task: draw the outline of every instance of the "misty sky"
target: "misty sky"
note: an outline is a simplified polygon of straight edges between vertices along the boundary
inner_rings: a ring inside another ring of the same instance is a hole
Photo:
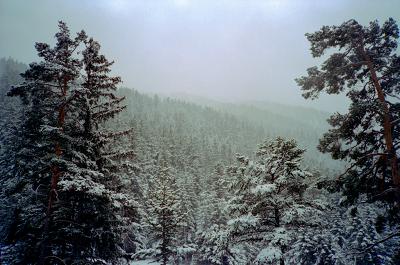
[[[304,74],[307,68],[319,62],[310,56],[309,45],[303,34],[317,30],[323,25],[336,25],[353,18],[364,24],[377,18],[381,23],[390,16],[400,22],[400,1],[345,0],[333,1],[291,0],[241,1],[196,0],[155,1],[149,0],[138,1],[120,0],[68,0],[63,1],[53,0],[44,1],[36,0],[0,0],[0,57],[9,56],[26,63],[37,60],[34,45],[36,41],[53,43],[53,37],[57,29],[57,20],[65,20],[73,33],[83,29],[101,43],[104,54],[110,59],[115,59],[114,72],[122,76],[125,86],[133,87],[144,92],[154,92],[166,94],[177,93],[187,93],[225,101],[265,100],[300,105],[306,105],[327,110],[343,110],[345,105],[343,97],[324,97],[316,102],[305,101],[293,79]]]

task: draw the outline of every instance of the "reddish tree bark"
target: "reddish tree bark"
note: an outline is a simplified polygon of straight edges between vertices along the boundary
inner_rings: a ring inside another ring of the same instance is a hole
[[[59,180],[60,177],[62,173],[57,165],[53,165],[51,168],[52,175],[51,180],[51,185],[48,204],[47,214],[48,218],[50,217],[52,210],[52,209],[54,202],[57,198],[57,187]],[[64,124],[65,120],[65,110],[66,106],[65,103],[62,103],[58,110],[58,126],[59,130],[63,131]],[[62,97],[65,102],[65,100],[67,93],[67,88],[68,78],[64,77],[63,81],[63,85],[61,89],[61,97]],[[62,155],[62,150],[61,146],[59,142],[56,142],[55,147],[55,153],[58,158]]]
[[[392,179],[395,186],[400,186],[400,178],[398,170],[398,166],[397,155],[394,148],[393,142],[392,129],[392,125],[391,121],[389,108],[387,104],[383,90],[379,82],[374,66],[370,57],[366,52],[364,48],[361,49],[361,51],[365,60],[370,73],[373,84],[377,93],[378,98],[383,108],[384,130],[384,137],[386,146],[390,159]]]
[[[57,200],[58,193],[57,192],[57,187],[60,177],[62,173],[57,165],[51,165],[51,183],[49,195],[48,204],[45,222],[44,229],[46,235],[49,231],[51,220],[52,211],[54,202]],[[58,128],[62,131],[64,126],[65,120],[65,115],[66,109],[65,99],[67,94],[67,90],[68,78],[64,76],[63,83],[61,89],[61,97],[65,100],[58,109],[58,119],[57,124]],[[46,260],[49,254],[47,248],[48,241],[49,240],[45,239],[42,245],[40,258],[39,260],[40,264],[46,264]],[[56,141],[55,146],[55,153],[58,158],[62,155],[62,148],[60,143]]]

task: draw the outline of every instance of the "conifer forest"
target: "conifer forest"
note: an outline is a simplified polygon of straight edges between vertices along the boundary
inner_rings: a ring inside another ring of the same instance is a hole
[[[400,1],[348,0],[331,1],[325,0],[97,0],[0,0],[0,265],[262,265],[365,265],[400,265]]]

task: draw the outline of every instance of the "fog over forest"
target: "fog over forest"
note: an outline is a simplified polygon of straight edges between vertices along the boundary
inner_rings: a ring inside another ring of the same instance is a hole
[[[83,265],[253,265],[270,264],[339,265],[400,264],[400,29],[400,2],[395,0],[248,0],[0,0],[0,265],[28,264]]]
[[[346,109],[347,104],[344,97],[323,97],[317,102],[304,101],[293,79],[304,73],[305,68],[316,64],[308,52],[309,44],[304,36],[305,32],[312,32],[324,25],[336,25],[353,18],[363,24],[376,19],[382,21],[389,17],[399,20],[400,3],[396,0],[374,1],[348,1],[344,0],[334,1],[303,0],[297,1],[284,0],[246,1],[196,1],[188,0],[148,1],[108,0],[92,1],[61,1],[57,0],[25,1],[21,0],[11,1],[1,0],[0,5],[0,57],[12,57],[24,63],[29,63],[37,58],[32,43],[39,41],[53,42],[52,35],[48,32],[55,32],[58,20],[63,20],[70,26],[72,33],[84,29],[101,41],[103,50],[106,55],[118,62],[113,69],[115,73],[122,76],[125,86],[132,87],[142,92],[152,92],[173,95],[184,93],[224,101],[264,100],[313,107],[332,112]]]

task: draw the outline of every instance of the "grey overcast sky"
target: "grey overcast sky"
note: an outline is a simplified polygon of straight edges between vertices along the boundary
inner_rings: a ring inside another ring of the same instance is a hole
[[[53,43],[53,37],[57,29],[57,20],[64,20],[68,25],[73,33],[83,29],[101,43],[104,54],[110,59],[115,59],[114,72],[122,76],[125,86],[133,87],[141,91],[167,94],[176,93],[186,93],[224,101],[266,100],[299,105],[305,105],[331,111],[343,109],[345,105],[343,97],[326,96],[315,102],[305,101],[293,79],[304,74],[307,68],[319,62],[310,56],[309,45],[304,36],[306,32],[316,31],[323,25],[336,25],[353,18],[364,24],[376,19],[382,22],[390,16],[400,22],[400,1],[396,0],[318,0],[266,0],[262,1],[208,0],[74,0],[0,0],[0,57],[12,57],[20,61],[28,63],[37,59],[34,47],[36,41]]]

